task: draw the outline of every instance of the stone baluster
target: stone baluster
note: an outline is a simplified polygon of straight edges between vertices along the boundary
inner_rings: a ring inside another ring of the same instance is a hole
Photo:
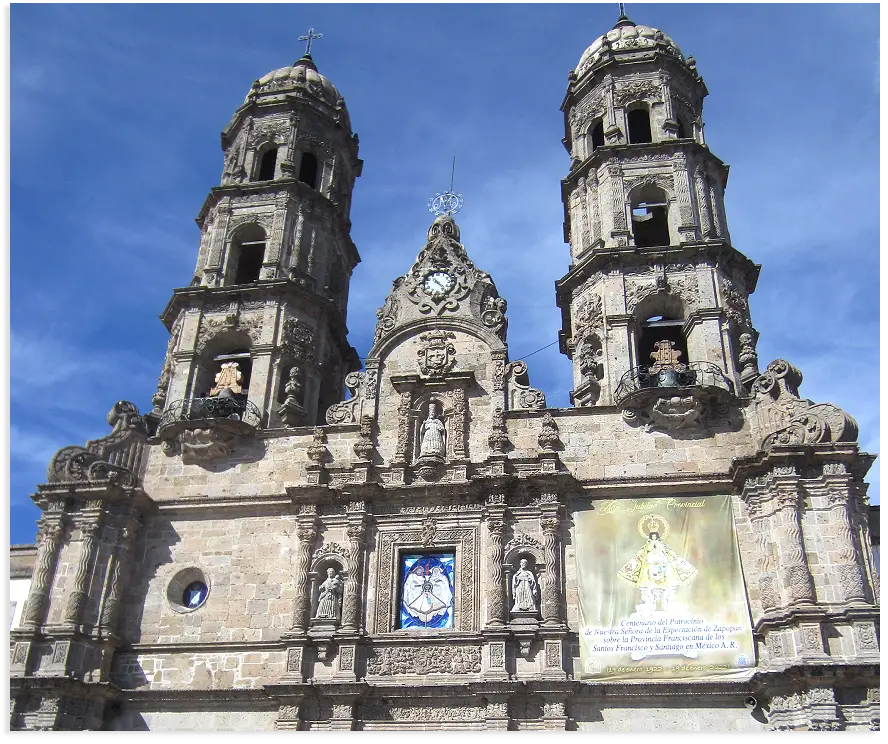
[[[849,512],[849,501],[847,489],[832,488],[827,493],[827,499],[837,531],[837,535],[839,542],[839,549],[837,553],[837,559],[839,578],[845,601],[865,601],[866,597],[865,593],[863,576],[860,565],[857,559],[857,551],[852,529],[851,516]]]
[[[308,609],[308,595],[307,588],[310,553],[317,536],[317,528],[314,518],[310,520],[300,521],[298,528],[298,546],[295,557],[294,566],[295,591],[293,618],[291,630],[298,633],[304,632],[306,627],[306,617]]]
[[[781,556],[782,572],[785,583],[789,588],[790,602],[814,603],[816,599],[813,581],[807,562],[802,532],[800,510],[800,498],[796,484],[778,487],[777,494],[778,507],[783,516],[783,539],[780,543],[783,549]]]
[[[119,529],[114,555],[112,557],[113,564],[109,581],[108,589],[100,614],[100,626],[111,633],[116,633],[116,625],[120,600],[125,588],[124,580],[128,568],[134,542],[133,538],[138,524],[134,522]]]
[[[360,625],[360,613],[361,599],[360,595],[365,527],[362,513],[358,521],[354,521],[347,526],[346,531],[349,542],[349,571],[344,585],[342,624],[344,630],[357,631]]]
[[[487,523],[489,543],[488,559],[490,574],[490,580],[487,607],[487,626],[501,626],[505,624],[505,605],[503,575],[503,540],[504,524],[502,510],[488,514]]]
[[[87,588],[87,583],[91,575],[96,538],[102,528],[98,522],[84,524],[80,526],[81,538],[81,550],[76,567],[71,591],[65,611],[64,622],[68,625],[75,626],[80,623],[83,610],[88,595]]]
[[[544,625],[558,625],[560,621],[560,598],[557,547],[557,541],[560,522],[557,511],[550,511],[541,518],[541,523],[544,539],[543,544],[546,569],[541,577],[542,617]]]
[[[45,622],[48,608],[49,598],[65,526],[60,517],[54,518],[43,517],[39,523],[40,527],[38,537],[39,547],[27,603],[27,608],[23,624],[28,630],[35,630]]]

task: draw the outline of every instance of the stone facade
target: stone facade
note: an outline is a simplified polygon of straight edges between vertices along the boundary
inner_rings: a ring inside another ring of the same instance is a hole
[[[152,412],[142,416],[131,403],[119,402],[108,416],[109,436],[58,451],[34,497],[43,510],[26,612],[11,634],[12,729],[229,730],[654,730],[870,729],[879,727],[879,579],[869,539],[865,475],[875,458],[858,450],[856,423],[840,409],[800,398],[801,372],[783,359],[758,368],[748,301],[760,269],[731,245],[722,201],[728,170],[705,146],[701,122],[705,86],[693,63],[661,32],[623,19],[588,49],[571,79],[563,107],[572,169],[562,184],[572,267],[556,288],[563,314],[562,349],[575,364],[574,409],[550,409],[523,362],[509,361],[506,306],[490,276],[472,263],[450,213],[435,218],[413,267],[393,283],[362,371],[344,336],[348,278],[359,258],[348,235],[351,192],[361,165],[344,102],[308,56],[257,81],[223,135],[224,172],[198,217],[202,234],[194,283],[175,292],[162,317],[172,334]],[[745,681],[580,682],[576,514],[606,499],[730,493],[756,648],[756,668]],[[439,556],[453,568],[452,609],[441,627],[411,627],[399,613],[404,556]],[[533,568],[522,609],[513,593],[512,577]]]

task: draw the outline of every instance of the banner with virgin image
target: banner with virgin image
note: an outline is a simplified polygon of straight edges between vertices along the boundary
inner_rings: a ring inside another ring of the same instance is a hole
[[[637,679],[742,678],[752,676],[755,660],[750,617],[729,496],[657,497],[600,501],[575,515],[580,611],[580,680]]]

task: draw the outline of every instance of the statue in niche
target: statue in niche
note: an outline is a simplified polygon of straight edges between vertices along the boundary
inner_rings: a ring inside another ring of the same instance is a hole
[[[446,453],[446,434],[444,422],[439,418],[440,412],[440,404],[436,401],[431,401],[429,405],[428,414],[420,429],[420,458],[429,457],[443,460]]]
[[[342,595],[343,585],[342,581],[337,571],[332,567],[327,569],[327,578],[320,584],[319,589],[317,608],[315,615],[315,619],[324,619],[339,620],[340,600]]]
[[[511,612],[536,612],[538,609],[535,597],[536,593],[537,581],[533,573],[528,567],[528,563],[527,559],[522,558],[519,563],[519,568],[512,577],[512,591],[514,602]]]

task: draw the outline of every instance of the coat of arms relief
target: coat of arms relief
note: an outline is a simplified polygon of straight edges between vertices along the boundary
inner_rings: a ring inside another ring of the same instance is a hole
[[[430,377],[439,377],[452,369],[456,364],[455,347],[452,342],[455,338],[455,334],[448,331],[432,331],[420,335],[421,344],[417,353],[421,374]]]

